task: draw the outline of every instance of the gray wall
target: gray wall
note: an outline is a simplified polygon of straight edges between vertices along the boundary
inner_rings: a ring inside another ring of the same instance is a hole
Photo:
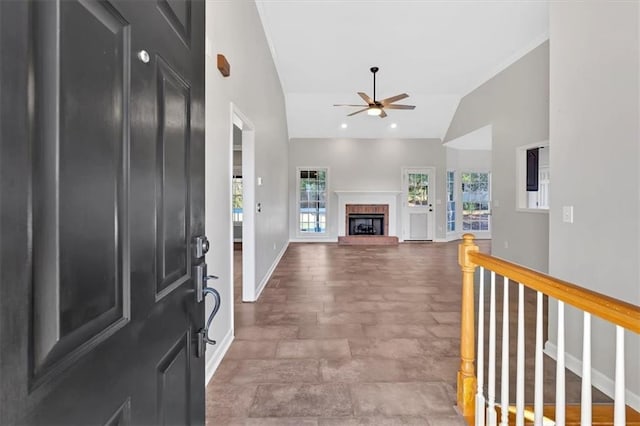
[[[492,254],[544,272],[548,270],[548,214],[516,211],[516,173],[515,160],[517,147],[541,141],[547,140],[549,135],[549,42],[545,42],[462,99],[445,138],[446,142],[490,124],[493,132],[492,151],[492,235],[493,239]]]
[[[296,193],[296,167],[329,167],[328,181],[330,197],[326,238],[333,240],[337,239],[338,231],[338,220],[345,220],[338,217],[338,201],[334,190],[357,191],[402,191],[402,167],[436,167],[436,199],[442,200],[442,204],[436,206],[435,239],[441,239],[445,237],[446,206],[443,202],[446,198],[446,158],[445,154],[446,150],[438,139],[292,139],[290,145],[289,168],[290,234],[292,239],[297,238]]]
[[[550,140],[551,152],[550,166],[552,175],[550,225],[550,274],[585,287],[640,306],[640,194],[639,67],[639,2],[551,2],[551,50],[550,54],[551,90]],[[594,324],[594,344],[593,367],[609,379],[614,376],[614,327],[599,321]],[[635,408],[640,410],[640,336],[627,333],[627,388],[635,394]],[[581,360],[582,317],[570,310],[567,314],[567,354],[574,359]],[[574,224],[562,222],[562,206],[574,206]],[[555,309],[550,307],[550,341],[556,343]]]
[[[255,125],[256,175],[263,178],[264,185],[256,188],[256,200],[263,204],[263,212],[256,217],[256,282],[260,282],[288,242],[288,211],[287,174],[288,138],[283,93],[254,1],[207,1],[206,6],[207,51],[206,65],[206,231],[211,243],[211,250],[206,259],[211,273],[221,277],[214,285],[221,291],[223,305],[215,321],[211,337],[218,341],[218,346],[210,347],[206,354],[208,362],[217,357],[222,339],[232,328],[232,303],[233,277],[231,273],[232,250],[231,213],[231,195],[232,155],[231,140],[232,130],[230,107],[232,101]],[[216,53],[223,53],[231,65],[231,76],[224,79],[216,67]]]

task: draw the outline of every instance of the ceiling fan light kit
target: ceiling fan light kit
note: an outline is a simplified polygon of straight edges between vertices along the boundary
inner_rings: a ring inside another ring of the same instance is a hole
[[[378,116],[382,118],[388,117],[384,109],[399,109],[412,110],[416,107],[412,105],[397,105],[393,103],[406,98],[410,95],[404,93],[381,100],[380,101],[376,100],[376,74],[380,69],[377,67],[373,67],[369,69],[373,75],[373,99],[363,92],[358,92],[358,94],[368,105],[335,104],[333,106],[341,106],[358,107],[363,108],[347,115],[352,116],[362,112],[367,111],[367,114],[371,116]]]

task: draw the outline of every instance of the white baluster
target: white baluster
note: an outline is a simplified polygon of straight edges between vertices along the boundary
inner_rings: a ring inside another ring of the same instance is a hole
[[[616,353],[615,376],[614,410],[614,426],[624,426],[626,422],[625,403],[625,359],[624,328],[620,326],[616,326]]]
[[[588,312],[584,312],[583,323],[583,344],[582,367],[582,381],[581,404],[581,426],[591,426],[592,422],[592,401],[591,378],[591,316]]]
[[[557,319],[558,323],[557,338],[556,392],[556,425],[561,426],[565,426],[565,339],[564,335],[565,331],[564,322],[564,302],[558,300],[558,312]]]
[[[517,364],[516,387],[516,426],[524,426],[524,363],[525,359],[524,328],[524,286],[519,283],[518,290],[518,308],[517,343]]]
[[[496,355],[495,351],[496,345],[496,308],[495,285],[495,272],[491,271],[490,303],[489,346],[488,381],[487,422],[488,426],[497,426],[497,414],[495,406],[495,377]]]
[[[485,426],[485,399],[483,393],[484,389],[484,291],[485,287],[484,282],[484,267],[480,267],[479,271],[480,275],[479,290],[478,315],[478,342],[477,365],[477,390],[475,412],[475,424],[478,426]]]
[[[544,415],[543,410],[544,403],[543,390],[543,324],[543,304],[544,298],[543,293],[537,291],[536,334],[535,361],[534,405],[534,426],[543,426],[543,419]]]
[[[509,279],[504,276],[503,283],[503,308],[502,331],[502,351],[501,392],[501,426],[508,426],[509,390],[509,287],[508,289]]]

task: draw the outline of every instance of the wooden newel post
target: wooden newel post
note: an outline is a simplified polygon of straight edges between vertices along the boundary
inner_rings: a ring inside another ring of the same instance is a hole
[[[474,274],[476,266],[469,258],[469,253],[479,251],[478,246],[474,244],[474,235],[468,233],[463,235],[463,241],[459,246],[458,259],[462,272],[462,295],[461,318],[461,362],[457,377],[457,405],[463,416],[469,416],[475,414],[476,376],[474,366],[475,347],[474,306]]]

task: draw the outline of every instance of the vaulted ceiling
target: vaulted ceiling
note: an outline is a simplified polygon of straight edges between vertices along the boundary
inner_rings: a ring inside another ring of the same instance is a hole
[[[257,5],[286,97],[289,136],[293,138],[323,137],[375,138],[382,137],[405,138],[443,138],[461,98],[548,38],[548,1],[501,1],[353,0],[256,0]],[[417,105],[414,111],[389,110],[387,118],[372,117],[365,113],[346,117],[357,108],[333,107],[334,103],[361,104],[361,100],[356,92],[362,91],[372,96],[372,79],[369,68],[373,66],[379,66],[376,92],[379,99],[405,92],[411,96],[399,103]]]

